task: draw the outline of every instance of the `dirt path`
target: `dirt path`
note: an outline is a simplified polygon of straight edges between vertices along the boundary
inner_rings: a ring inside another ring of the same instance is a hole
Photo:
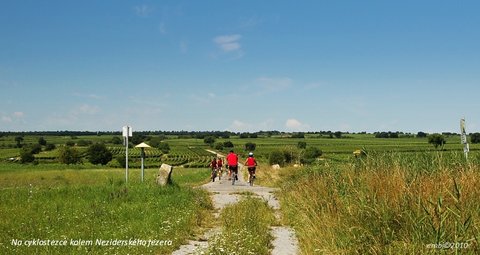
[[[211,193],[213,204],[216,210],[215,218],[219,216],[221,210],[228,205],[239,201],[242,192],[250,192],[266,200],[271,207],[275,210],[275,215],[279,220],[281,216],[279,201],[275,197],[273,192],[277,189],[267,187],[257,186],[250,187],[244,179],[242,171],[239,171],[239,180],[234,185],[225,177],[220,180],[216,179],[216,182],[210,182],[201,186],[203,188]],[[274,237],[272,255],[294,255],[298,253],[298,243],[293,229],[285,226],[274,226],[271,231]],[[219,226],[212,229],[207,230],[199,240],[195,241],[191,240],[188,244],[180,246],[180,249],[172,253],[173,255],[201,254],[201,251],[208,247],[208,239],[221,231]],[[214,151],[209,152],[216,153]],[[222,157],[224,155],[218,155]]]

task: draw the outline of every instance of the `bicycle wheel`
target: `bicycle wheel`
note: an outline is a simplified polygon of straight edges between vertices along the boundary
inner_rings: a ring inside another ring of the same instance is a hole
[[[216,175],[216,171],[214,169],[212,172],[212,182],[216,181],[215,180]]]
[[[232,174],[232,185],[234,185],[235,184],[236,176],[237,175],[234,171]]]
[[[250,186],[253,186],[254,179],[253,175],[250,175],[249,182]]]

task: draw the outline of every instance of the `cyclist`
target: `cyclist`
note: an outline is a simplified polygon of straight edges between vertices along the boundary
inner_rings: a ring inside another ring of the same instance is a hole
[[[213,158],[213,159],[210,164],[212,170],[211,173],[211,177],[213,183],[214,181],[214,174],[217,169],[217,162],[216,158]]]
[[[223,165],[223,160],[219,157],[218,158],[217,163],[218,175],[220,180],[222,174],[223,168],[222,169]]]
[[[245,162],[245,167],[246,165],[249,173],[249,178],[251,177],[256,178],[255,175],[256,168],[257,164],[256,160],[253,155],[253,152],[249,152],[247,160]]]
[[[228,166],[229,172],[229,180],[231,180],[232,171],[233,172],[235,172],[238,176],[238,155],[233,152],[233,150],[230,150],[230,151],[226,158]],[[238,178],[236,175],[236,180],[238,180]]]

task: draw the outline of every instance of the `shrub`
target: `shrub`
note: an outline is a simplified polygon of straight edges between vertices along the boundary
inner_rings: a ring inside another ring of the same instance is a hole
[[[115,136],[111,139],[111,143],[114,144],[118,145],[123,143],[123,142],[122,138],[118,137],[119,136]]]
[[[473,133],[472,135],[471,133],[470,139],[472,144],[475,144],[480,143],[480,133]]]
[[[83,146],[81,147],[92,145],[92,141],[88,140],[85,140],[81,139],[83,140],[78,140],[77,143],[78,146]]]
[[[300,141],[299,143],[298,141],[297,148],[301,149],[305,149],[307,145],[307,143],[303,141]]]
[[[162,151],[163,154],[165,154],[169,153],[170,149],[170,147],[168,143],[164,142],[160,142],[156,147],[157,148],[161,151]]]
[[[322,151],[319,149],[315,147],[308,147],[305,151],[301,159],[301,163],[308,164],[313,163],[316,159],[322,155]]]
[[[91,145],[90,145],[87,151],[88,159],[92,164],[100,164],[105,165],[110,161],[112,160],[112,154],[105,145],[106,144],[100,143],[96,143]]]
[[[23,163],[30,163],[34,161],[35,159],[35,158],[30,148],[24,147],[20,150],[20,162]]]
[[[59,152],[58,159],[60,163],[67,164],[76,164],[81,162],[81,159],[80,154],[76,148],[67,146],[62,146],[59,150]]]
[[[278,150],[275,150],[271,152],[269,156],[269,164],[271,165],[278,164],[282,166],[285,164],[285,159],[284,154],[282,151]]]
[[[204,138],[204,143],[208,144],[209,146],[213,146],[213,145],[215,142],[215,137],[211,136],[208,136]]]
[[[119,165],[123,168],[127,167],[126,166],[126,155],[117,155],[119,156],[115,156],[117,157],[115,158]]]
[[[229,148],[233,148],[234,146],[234,144],[230,141],[225,141],[223,144],[224,147]]]
[[[38,144],[42,146],[44,146],[48,143],[47,142],[44,138],[45,137],[40,137],[38,140]]]
[[[428,136],[428,143],[432,144],[436,149],[437,149],[440,145],[442,149],[443,147],[446,142],[446,141],[443,135],[436,133]]]
[[[223,150],[224,146],[224,144],[220,142],[218,143],[216,143],[214,147],[216,150]]]
[[[71,147],[75,146],[75,142],[73,141],[67,141],[65,145]]]
[[[245,144],[245,150],[248,151],[254,151],[256,148],[256,144],[254,143],[249,142]]]
[[[55,144],[47,143],[46,147],[45,145],[45,150],[48,151],[54,150],[56,148]]]

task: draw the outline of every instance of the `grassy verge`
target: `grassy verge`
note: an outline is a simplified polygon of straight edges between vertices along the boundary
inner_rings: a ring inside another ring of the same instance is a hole
[[[270,234],[270,227],[274,222],[273,212],[266,202],[260,199],[247,196],[238,203],[227,207],[222,212],[220,218],[222,225],[222,230],[221,234],[217,235],[210,242],[209,249],[205,254],[270,254],[272,236]]]
[[[372,154],[368,157],[349,164],[324,164],[297,171],[285,172],[281,186],[280,200],[287,223],[293,225],[297,233],[303,254],[449,254],[453,253],[476,254],[480,253],[480,189],[480,165],[468,164],[460,156],[440,153],[436,155],[413,155],[409,158],[395,154]],[[445,248],[454,244],[453,248]]]
[[[203,170],[179,170],[176,174],[174,169],[174,177],[175,185],[160,187],[153,184],[153,176],[146,184],[131,180],[127,187],[123,182],[123,176],[117,172],[109,170],[75,170],[24,172],[17,174],[13,172],[0,174],[0,184],[9,186],[0,190],[0,217],[2,221],[0,228],[0,254],[166,254],[172,252],[193,235],[197,226],[202,226],[212,219],[209,212],[212,208],[210,198],[206,192],[188,187],[193,184],[204,181],[209,176],[203,174]],[[58,241],[57,245],[41,243],[49,240]],[[35,179],[38,183],[30,185]]]

